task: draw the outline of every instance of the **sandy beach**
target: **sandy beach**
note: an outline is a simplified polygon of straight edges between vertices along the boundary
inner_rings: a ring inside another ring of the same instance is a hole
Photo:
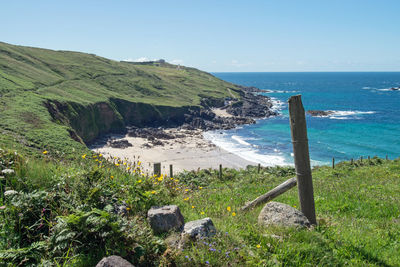
[[[132,146],[124,148],[119,148],[111,147],[109,142],[100,143],[93,146],[92,150],[105,156],[118,157],[133,162],[138,160],[142,161],[143,170],[151,175],[153,171],[153,163],[160,162],[163,174],[169,174],[169,164],[173,165],[174,174],[187,170],[193,170],[213,168],[219,168],[219,163],[224,167],[239,169],[244,168],[248,165],[256,165],[256,163],[248,161],[236,155],[217,147],[209,141],[203,138],[203,132],[200,130],[187,130],[174,128],[172,129],[166,129],[164,132],[176,135],[175,139],[162,140],[162,144],[155,145],[145,138],[116,135],[112,136],[108,136],[108,139],[119,140],[127,140]]]

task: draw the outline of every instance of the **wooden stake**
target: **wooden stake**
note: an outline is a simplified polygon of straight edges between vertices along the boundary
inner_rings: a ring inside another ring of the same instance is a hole
[[[353,165],[354,161],[352,157],[351,161],[351,165]]]
[[[386,160],[388,160],[388,155],[386,155]]]
[[[261,166],[259,162],[258,167],[258,173],[260,173]]]
[[[362,163],[363,159],[362,155],[360,158],[360,162]]]
[[[173,165],[171,164],[169,166],[170,172],[170,176],[172,179],[173,175]]]
[[[159,176],[161,175],[161,163],[154,163],[153,167],[153,171],[154,175]]]
[[[312,177],[310,163],[306,124],[304,107],[303,107],[300,95],[290,97],[289,101],[289,109],[291,133],[293,146],[294,158],[297,179],[299,199],[302,213],[307,217],[311,224],[316,224],[315,206],[314,199]]]
[[[332,161],[332,167],[334,170],[335,166],[335,159],[333,156]]]
[[[222,164],[220,164],[219,167],[219,179],[222,179]]]
[[[296,177],[295,177],[285,181],[285,182],[279,185],[265,194],[257,198],[252,201],[248,202],[242,207],[240,209],[241,211],[245,211],[255,207],[260,204],[266,203],[267,202],[277,197],[290,189],[295,186],[296,186],[297,182]]]

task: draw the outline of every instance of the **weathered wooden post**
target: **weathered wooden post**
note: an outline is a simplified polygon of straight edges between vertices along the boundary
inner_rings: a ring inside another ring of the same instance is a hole
[[[260,173],[261,165],[259,162],[258,167],[258,173]]]
[[[386,162],[388,159],[388,155],[386,155]]]
[[[362,163],[363,159],[362,155],[360,158],[360,162]]]
[[[370,163],[370,156],[368,156],[368,163]]]
[[[332,161],[332,167],[334,170],[335,166],[335,159],[333,156]]]
[[[290,124],[293,147],[295,167],[297,179],[299,199],[301,208],[301,210],[308,219],[311,224],[316,224],[315,205],[314,201],[312,177],[310,163],[306,124],[304,107],[303,107],[300,95],[290,97],[289,101],[289,106]]]
[[[222,164],[220,164],[219,167],[219,179],[222,179]]]
[[[171,164],[169,166],[170,172],[170,176],[172,179],[173,175],[173,165]]]
[[[354,161],[352,157],[351,160],[351,165],[353,165]]]
[[[153,167],[153,171],[154,175],[159,176],[161,175],[161,163],[154,163]]]

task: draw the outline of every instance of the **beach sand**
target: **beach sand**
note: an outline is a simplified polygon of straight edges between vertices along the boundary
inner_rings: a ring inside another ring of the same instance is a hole
[[[256,163],[248,161],[238,156],[216,146],[209,141],[203,138],[203,134],[201,130],[186,130],[173,128],[164,131],[179,135],[180,137],[168,140],[161,140],[164,145],[159,145],[153,146],[147,139],[143,138],[124,136],[110,136],[111,138],[119,140],[127,140],[132,146],[125,148],[113,148],[104,142],[93,146],[91,150],[102,154],[106,157],[117,157],[132,162],[141,160],[144,172],[149,174],[153,174],[153,163],[160,162],[162,173],[169,175],[169,164],[173,165],[174,174],[187,170],[209,169],[208,168],[218,169],[220,164],[224,167],[239,169],[246,168],[247,165],[256,165]]]

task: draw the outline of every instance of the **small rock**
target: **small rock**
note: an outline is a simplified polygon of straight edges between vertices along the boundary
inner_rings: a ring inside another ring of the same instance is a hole
[[[153,207],[149,210],[147,214],[149,222],[154,232],[158,234],[172,230],[178,230],[182,227],[184,223],[184,219],[182,215],[178,206],[174,205],[168,205],[170,206],[157,207]]]
[[[11,169],[5,169],[1,171],[3,174],[13,174],[15,171]]]
[[[117,256],[113,255],[113,256],[106,257],[101,260],[96,266],[97,267],[130,267],[134,266],[126,260],[119,256]]]
[[[259,225],[266,226],[274,225],[278,226],[295,227],[306,227],[311,226],[309,222],[302,212],[286,204],[281,203],[277,202],[268,202],[261,211],[259,215],[258,220]]]
[[[182,233],[182,237],[186,236],[191,238],[192,239],[198,239],[208,237],[210,237],[216,234],[216,229],[211,219],[207,217],[207,218],[202,219],[189,222],[184,225],[184,229]]]

